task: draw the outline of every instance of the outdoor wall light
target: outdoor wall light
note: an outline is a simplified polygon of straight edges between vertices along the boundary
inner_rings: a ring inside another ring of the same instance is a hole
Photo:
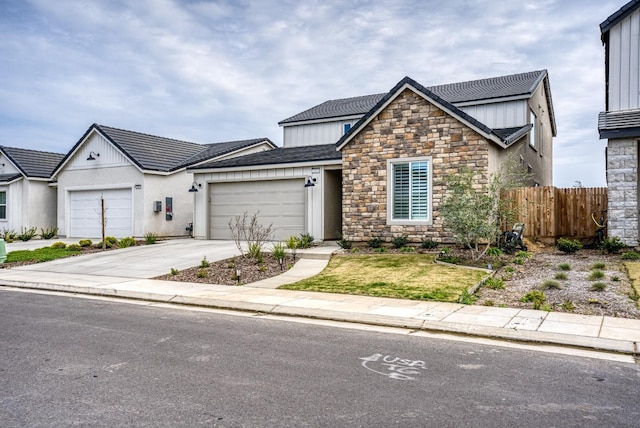
[[[240,267],[238,267],[240,266],[236,267],[236,275],[237,283],[240,284],[242,271]]]
[[[87,161],[93,161],[97,159],[95,158],[101,156],[98,154],[100,153],[96,153],[92,151],[91,151],[89,157],[88,156]],[[95,154],[95,157],[94,156]]]
[[[314,187],[317,180],[316,178],[309,176],[308,175],[306,182],[304,186],[305,188],[308,187]]]
[[[202,184],[199,184],[194,181],[192,184],[191,188],[187,191],[192,192],[198,192],[198,188],[201,188],[202,186]]]

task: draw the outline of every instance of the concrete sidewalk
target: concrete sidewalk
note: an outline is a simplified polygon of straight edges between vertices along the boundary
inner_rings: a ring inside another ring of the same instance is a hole
[[[302,258],[291,270],[277,277],[243,286],[208,285],[146,279],[167,272],[167,259],[179,269],[182,263],[192,266],[198,263],[206,249],[208,260],[230,257],[233,253],[232,244],[212,241],[176,240],[163,245],[133,248],[17,268],[0,270],[0,285],[34,289],[138,299],[150,301],[322,319],[487,337],[515,341],[559,345],[607,351],[638,356],[638,343],[640,339],[640,321],[606,316],[590,316],[523,309],[463,305],[459,304],[299,291],[279,290],[275,287],[317,274],[324,268],[335,247],[325,246],[299,252]],[[149,270],[139,266],[149,262],[149,257],[165,259],[160,273],[162,263],[155,263]],[[82,269],[70,270],[70,264],[80,264]]]

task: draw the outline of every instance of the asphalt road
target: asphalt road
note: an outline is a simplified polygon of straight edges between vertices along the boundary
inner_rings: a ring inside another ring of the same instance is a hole
[[[379,332],[346,329],[234,315],[12,291],[0,288],[0,425],[4,427],[41,426],[126,426],[326,427],[637,427],[640,423],[640,368],[635,364]]]

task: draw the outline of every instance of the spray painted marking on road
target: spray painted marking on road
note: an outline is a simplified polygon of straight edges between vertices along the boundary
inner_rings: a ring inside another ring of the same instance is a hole
[[[370,371],[389,377],[390,379],[403,380],[416,380],[412,375],[416,375],[427,368],[425,362],[420,360],[414,360],[402,359],[398,357],[388,356],[390,355],[385,356],[381,354],[375,354],[368,357],[361,357],[360,360],[362,360],[361,365]]]

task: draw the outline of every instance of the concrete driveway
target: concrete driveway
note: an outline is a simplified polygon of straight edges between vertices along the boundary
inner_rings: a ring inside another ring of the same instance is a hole
[[[205,255],[208,261],[214,261],[229,258],[239,253],[233,241],[217,241],[186,239],[176,239],[174,240],[160,241],[156,244],[133,247],[55,260],[50,262],[35,264],[13,269],[22,271],[101,276],[136,278],[145,279],[169,273],[171,268],[175,268],[179,270],[198,265]],[[34,249],[49,246],[57,240],[47,241],[41,241],[22,243],[11,243],[6,245],[8,252],[23,249]],[[77,239],[69,241],[77,244]]]

